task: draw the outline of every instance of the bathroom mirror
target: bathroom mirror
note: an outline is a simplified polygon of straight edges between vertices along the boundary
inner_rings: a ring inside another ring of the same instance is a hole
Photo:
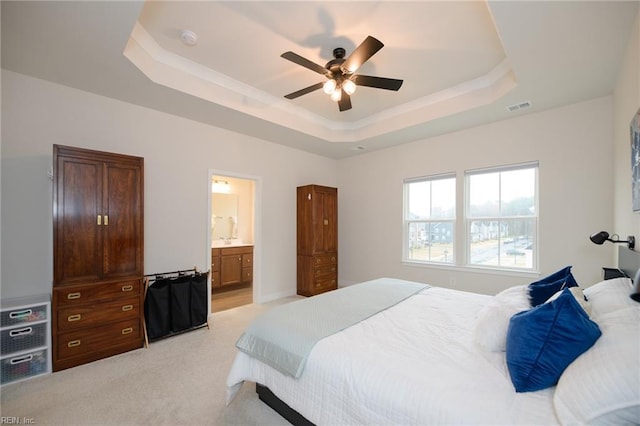
[[[212,240],[225,239],[236,239],[238,226],[238,194],[212,193]]]

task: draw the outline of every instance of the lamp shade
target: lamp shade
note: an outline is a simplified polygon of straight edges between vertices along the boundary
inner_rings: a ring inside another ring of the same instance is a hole
[[[589,237],[591,241],[596,244],[601,245],[606,241],[609,239],[609,233],[605,231],[601,231],[593,234]]]

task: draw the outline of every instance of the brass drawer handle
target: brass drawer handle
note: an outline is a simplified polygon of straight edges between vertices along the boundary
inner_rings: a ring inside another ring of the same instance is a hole
[[[315,259],[316,263],[320,263],[321,261],[321,259],[319,258],[317,258]]]
[[[67,295],[67,299],[70,300],[79,299],[81,296],[81,292],[73,292],[75,293],[70,293]]]
[[[126,285],[122,286],[121,290],[123,291],[121,292],[128,292],[133,290],[133,285]]]
[[[72,315],[69,315],[68,318],[68,322],[70,322],[79,321],[81,318],[81,314],[76,314]]]
[[[133,332],[133,328],[131,327],[127,327],[129,328],[122,329],[121,334],[124,335],[129,334]]]
[[[74,347],[80,346],[81,342],[81,340],[72,340],[74,341],[69,341],[67,345],[69,348]]]
[[[335,262],[336,260],[335,256],[332,256],[331,261]]]
[[[130,305],[125,305],[121,308],[123,312],[129,311],[133,309],[133,305],[129,304]]]

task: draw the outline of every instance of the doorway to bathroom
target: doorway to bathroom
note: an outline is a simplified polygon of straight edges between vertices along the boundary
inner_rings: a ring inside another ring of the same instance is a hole
[[[256,252],[255,241],[255,233],[256,179],[248,177],[210,171],[210,225],[209,229],[211,257],[211,312],[217,312],[253,303],[254,295],[258,281],[254,273]]]

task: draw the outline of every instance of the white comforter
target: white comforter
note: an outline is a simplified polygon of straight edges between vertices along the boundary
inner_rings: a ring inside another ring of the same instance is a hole
[[[553,388],[531,393],[516,393],[508,375],[503,353],[484,352],[473,343],[472,332],[478,312],[491,298],[487,296],[441,288],[432,287],[364,321],[320,341],[311,352],[302,376],[298,379],[287,376],[242,353],[238,353],[227,379],[228,404],[245,380],[265,385],[282,400],[309,420],[317,425],[334,424],[488,424],[558,424],[553,407]]]

